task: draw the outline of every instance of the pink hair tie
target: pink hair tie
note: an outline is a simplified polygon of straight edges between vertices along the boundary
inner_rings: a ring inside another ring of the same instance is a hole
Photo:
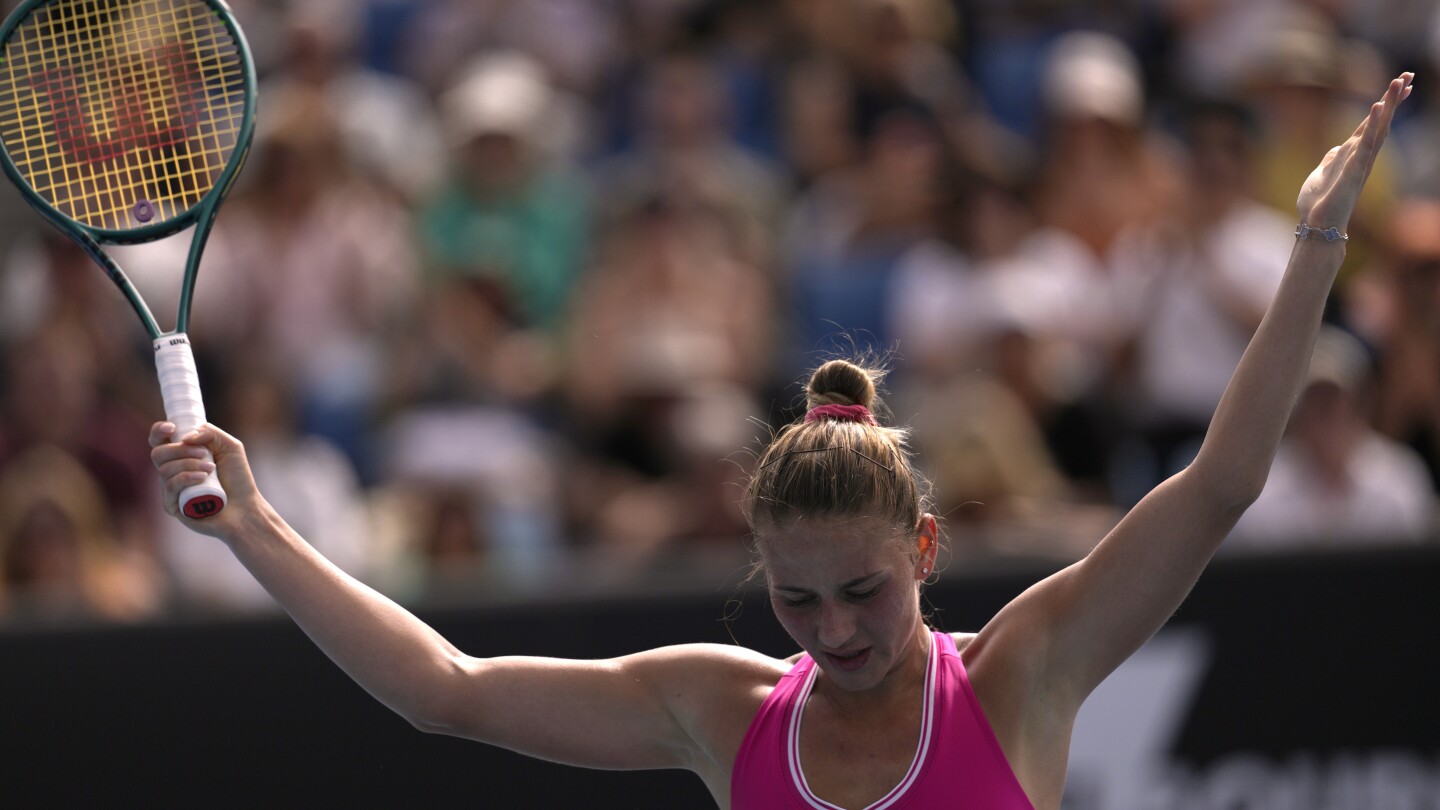
[[[828,404],[812,408],[806,414],[804,421],[807,423],[817,421],[824,417],[829,417],[838,421],[848,421],[871,425],[879,425],[869,409],[862,405],[844,405]]]

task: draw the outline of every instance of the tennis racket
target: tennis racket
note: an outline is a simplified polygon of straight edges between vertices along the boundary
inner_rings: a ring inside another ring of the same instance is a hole
[[[227,7],[218,0],[26,0],[0,25],[0,163],[30,204],[92,257],[125,296],[152,339],[165,411],[180,437],[207,422],[188,334],[195,275],[218,208],[240,170],[251,142],[255,102],[255,70],[241,31]],[[142,297],[101,245],[141,243],[169,236],[195,226],[183,278],[174,331],[162,332]],[[213,471],[205,482],[183,490],[179,500],[182,512],[193,519],[212,516],[224,508],[226,496]]]

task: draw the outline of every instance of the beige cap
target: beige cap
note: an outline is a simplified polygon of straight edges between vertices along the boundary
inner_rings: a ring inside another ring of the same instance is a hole
[[[1113,36],[1095,31],[1079,31],[1064,35],[1054,44],[1046,64],[1042,87],[1042,94],[1046,108],[1053,116],[1097,118],[1138,126],[1143,117],[1143,93],[1140,65],[1126,43]]]
[[[506,51],[483,55],[461,70],[456,81],[441,95],[440,106],[446,136],[452,145],[461,145],[483,134],[504,134],[525,141],[536,141],[543,137],[552,114],[555,94],[543,67],[534,59],[521,53]]]
[[[1364,346],[1356,337],[1336,326],[1325,325],[1320,328],[1306,378],[1306,387],[1320,383],[1334,384],[1343,391],[1353,394],[1359,391],[1370,371],[1370,358]]]

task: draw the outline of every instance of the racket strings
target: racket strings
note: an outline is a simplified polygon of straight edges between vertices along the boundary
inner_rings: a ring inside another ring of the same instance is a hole
[[[35,9],[7,38],[0,77],[8,90],[0,89],[0,137],[17,169],[36,193],[61,212],[87,226],[111,231],[156,225],[181,215],[199,203],[220,178],[241,136],[247,77],[236,45],[221,15],[204,2],[58,0]]]

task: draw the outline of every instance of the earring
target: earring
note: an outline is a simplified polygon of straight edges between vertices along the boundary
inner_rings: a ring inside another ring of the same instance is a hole
[[[926,568],[922,568],[922,574],[928,575],[929,571],[929,567],[924,567]]]

